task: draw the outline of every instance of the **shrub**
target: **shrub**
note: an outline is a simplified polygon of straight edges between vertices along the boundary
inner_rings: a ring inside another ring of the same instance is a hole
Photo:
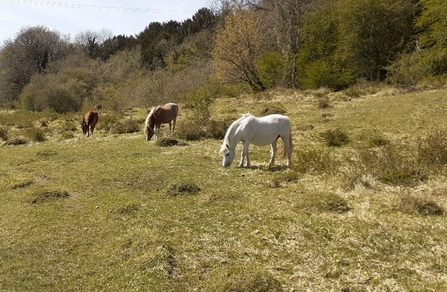
[[[344,145],[348,143],[349,141],[349,137],[346,131],[342,129],[338,128],[334,129],[330,129],[324,132],[320,133],[320,137],[325,141],[328,146],[332,147],[339,147]]]

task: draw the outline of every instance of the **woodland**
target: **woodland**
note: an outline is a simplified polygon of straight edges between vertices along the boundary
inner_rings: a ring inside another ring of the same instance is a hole
[[[302,90],[324,88],[334,91],[348,90],[359,83],[384,83],[407,90],[416,90],[442,87],[446,84],[447,64],[447,11],[443,0],[263,0],[256,1],[237,0],[216,0],[184,21],[151,22],[139,33],[133,36],[111,35],[105,31],[87,31],[73,37],[43,26],[23,27],[14,38],[5,40],[0,50],[0,103],[2,107],[27,109],[34,112],[48,110],[58,113],[77,112],[98,102],[111,110],[121,111],[131,107],[148,107],[168,101],[181,102],[193,110],[199,119],[209,119],[209,106],[217,97],[231,97],[281,88]]]

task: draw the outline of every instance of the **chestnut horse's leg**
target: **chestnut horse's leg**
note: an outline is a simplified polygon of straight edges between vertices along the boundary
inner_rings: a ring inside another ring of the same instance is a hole
[[[176,132],[175,131],[176,122],[176,118],[173,119],[173,124],[172,133]]]
[[[155,137],[156,135],[155,139],[158,139],[159,135],[159,131],[161,126],[161,124],[156,124],[155,127]]]

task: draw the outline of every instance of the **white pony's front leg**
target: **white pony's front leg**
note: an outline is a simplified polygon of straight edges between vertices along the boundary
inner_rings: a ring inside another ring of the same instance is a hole
[[[276,140],[274,140],[276,141],[271,144],[271,158],[268,164],[268,167],[270,167],[275,164],[275,159],[277,151],[277,147]]]

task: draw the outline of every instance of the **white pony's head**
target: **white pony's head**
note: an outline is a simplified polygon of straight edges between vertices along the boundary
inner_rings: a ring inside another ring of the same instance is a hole
[[[223,159],[222,166],[226,167],[230,166],[233,161],[235,157],[235,149],[230,149],[229,145],[225,143],[221,146],[220,152],[223,156]]]

